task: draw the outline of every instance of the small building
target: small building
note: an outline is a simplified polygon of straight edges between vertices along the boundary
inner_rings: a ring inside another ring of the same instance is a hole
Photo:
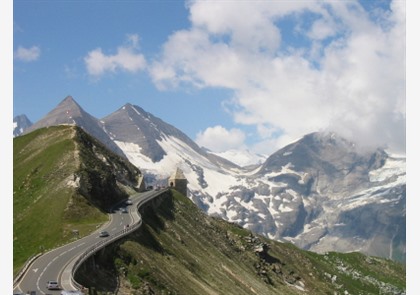
[[[175,189],[182,194],[186,196],[187,196],[187,184],[188,182],[180,168],[177,168],[175,172],[171,175],[168,181],[168,186]]]
[[[145,191],[146,189],[145,179],[143,174],[141,174],[136,177],[138,177],[137,180],[137,184],[135,188],[136,189],[141,192],[141,191]]]

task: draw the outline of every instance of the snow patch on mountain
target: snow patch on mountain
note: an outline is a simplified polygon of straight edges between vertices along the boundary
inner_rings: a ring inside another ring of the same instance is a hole
[[[30,127],[32,124],[32,122],[25,116],[27,115],[20,115],[13,118],[13,137],[19,136],[20,135],[24,133],[26,129]]]
[[[369,172],[369,177],[371,182],[381,182],[393,179],[393,178],[397,177],[398,178],[392,182],[401,184],[406,183],[406,160],[402,157],[398,157],[398,158],[390,156],[387,160],[384,166],[378,169]]]
[[[208,152],[217,155],[230,161],[236,164],[241,167],[244,167],[252,165],[258,165],[262,163],[266,160],[267,156],[262,155],[253,153],[251,151],[247,150],[227,150],[229,151],[221,152],[214,152],[210,151]]]
[[[205,157],[189,147],[187,144],[175,137],[162,135],[162,139],[158,143],[167,154],[158,162],[154,162],[149,158],[141,153],[141,147],[137,144],[115,141],[119,148],[123,150],[132,163],[147,173],[159,175],[162,178],[169,177],[177,167],[181,168],[185,176],[189,182],[188,186],[190,191],[199,191],[211,195],[215,195],[222,191],[228,191],[229,187],[236,183],[236,178],[228,174],[221,168],[212,163]]]

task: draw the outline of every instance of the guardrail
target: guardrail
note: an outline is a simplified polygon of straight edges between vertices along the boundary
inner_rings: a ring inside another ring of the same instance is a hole
[[[112,235],[108,238],[97,243],[89,248],[81,255],[78,258],[74,264],[71,274],[71,280],[73,285],[74,285],[81,290],[82,286],[74,280],[74,276],[77,270],[82,264],[85,260],[86,260],[92,255],[106,246],[114,242],[124,236],[134,231],[140,227],[142,223],[141,214],[140,216],[140,220],[136,223],[130,227],[126,228],[119,232]]]
[[[80,290],[84,287],[77,282],[76,282],[74,278],[75,273],[82,264],[85,261],[92,255],[106,246],[114,242],[124,236],[134,231],[139,228],[142,224],[142,218],[139,212],[140,207],[152,199],[158,196],[169,189],[162,189],[157,195],[152,198],[140,201],[137,205],[137,212],[139,220],[132,225],[112,235],[106,239],[100,241],[89,248],[83,253],[78,257],[73,266],[71,272],[71,281],[74,286]]]

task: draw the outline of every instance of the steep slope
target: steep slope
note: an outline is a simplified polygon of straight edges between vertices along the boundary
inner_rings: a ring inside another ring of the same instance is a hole
[[[231,187],[228,191],[219,194],[214,200],[215,213],[229,220],[268,237],[279,240],[287,239],[302,248],[320,252],[329,251],[339,251],[344,252],[355,251],[405,261],[405,158],[393,158],[381,150],[359,152],[353,144],[333,134],[314,133],[305,136],[300,140],[287,146],[270,156],[264,164],[252,174],[243,178],[243,184]]]
[[[130,104],[126,104],[118,110],[102,119],[101,122],[112,139],[117,142],[129,142],[137,145],[141,147],[141,153],[150,159],[154,162],[159,162],[167,154],[158,143],[158,142],[163,140],[164,137],[170,135],[189,145],[193,150],[199,154],[203,154],[200,148],[182,132],[174,127],[164,122],[160,119],[145,111],[141,108]]]
[[[295,214],[295,220],[281,236],[287,236],[299,246],[318,251],[327,251],[333,249],[337,251],[348,251],[350,245],[355,250],[404,261],[405,253],[405,159],[392,158],[382,150],[360,152],[353,144],[333,134],[323,135],[317,133],[307,135],[298,142],[292,144],[272,155],[257,174],[268,176],[268,180],[285,187],[283,191],[275,194],[281,198],[287,196],[287,189],[298,193],[299,197],[290,202],[301,214]],[[286,216],[279,221],[287,223]]]
[[[111,205],[126,198],[129,193],[137,189],[142,178],[141,172],[130,163],[109,151],[98,141],[76,126],[65,126],[61,125],[38,129],[30,133],[14,138],[13,165],[13,199],[14,271],[15,273],[30,256],[69,241],[74,237],[73,230],[77,229],[82,236],[96,229],[97,225],[106,221],[106,212]]]
[[[125,155],[115,144],[104,131],[101,125],[97,119],[83,110],[79,104],[70,96],[68,96],[63,100],[52,110],[48,114],[28,128],[23,133],[26,134],[43,127],[55,126],[64,124],[65,125],[76,125],[82,128],[89,134],[103,143],[107,148],[121,156],[125,157]]]
[[[101,120],[105,130],[114,141],[125,154],[130,161],[138,167],[142,167],[143,172],[148,175],[151,182],[166,184],[166,179],[174,172],[177,167],[181,168],[192,186],[199,188],[207,185],[203,180],[203,170],[206,169],[212,173],[215,179],[218,178],[229,177],[226,173],[239,168],[238,166],[216,155],[210,154],[205,151],[178,129],[145,111],[139,107],[127,104],[118,110]]]
[[[84,285],[102,292],[113,292],[117,289],[117,294],[186,294],[190,295],[217,294],[256,294],[260,295],[277,294],[405,294],[405,265],[386,260],[354,253],[350,254],[329,253],[321,255],[301,250],[289,243],[279,243],[254,234],[249,231],[221,219],[209,217],[200,210],[188,199],[175,191],[171,191],[161,198],[161,203],[156,209],[146,208],[143,213],[143,226],[133,234],[96,256],[94,270],[92,261],[87,261],[75,278]]]
[[[15,137],[21,135],[27,129],[32,125],[32,122],[28,119],[26,115],[22,114],[15,117],[14,116],[13,123],[13,137]]]

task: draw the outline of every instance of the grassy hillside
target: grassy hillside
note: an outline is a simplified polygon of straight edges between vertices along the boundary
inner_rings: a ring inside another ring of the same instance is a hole
[[[75,238],[74,230],[78,230],[81,237],[96,229],[97,225],[107,221],[106,208],[117,201],[127,197],[130,185],[135,185],[140,172],[130,164],[109,152],[98,142],[76,126],[57,126],[37,130],[26,135],[14,138],[13,181],[13,233],[14,237],[13,252],[14,276],[18,272],[28,258],[40,252],[68,242]]]
[[[207,216],[188,199],[175,191],[171,191],[164,197],[161,205],[157,209],[145,208],[143,214],[143,226],[123,241],[108,248],[95,258],[95,263],[100,265],[95,270],[91,269],[92,261],[86,263],[85,267],[81,269],[76,279],[86,286],[90,286],[103,293],[119,289],[118,294],[183,294],[187,295],[220,294],[256,294],[260,295],[267,294],[403,294],[405,287],[405,266],[391,261],[355,253],[346,254],[330,253],[323,255],[301,250],[290,244],[276,242],[252,234],[247,230],[225,221]]]

